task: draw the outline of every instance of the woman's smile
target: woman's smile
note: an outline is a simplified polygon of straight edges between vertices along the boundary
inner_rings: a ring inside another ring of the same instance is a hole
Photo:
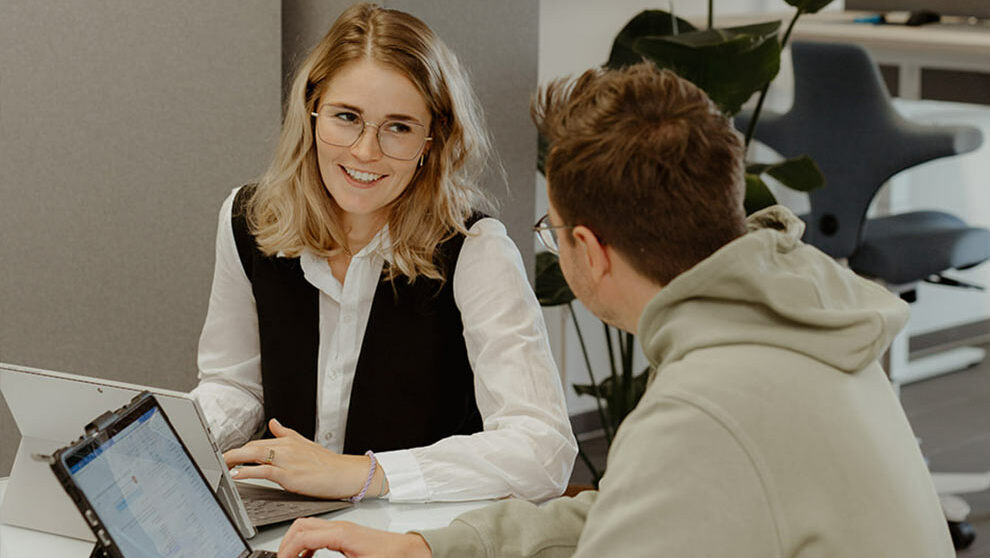
[[[343,165],[339,165],[343,172],[352,184],[359,188],[369,188],[375,186],[384,178],[389,175],[383,174],[379,174],[360,170]]]

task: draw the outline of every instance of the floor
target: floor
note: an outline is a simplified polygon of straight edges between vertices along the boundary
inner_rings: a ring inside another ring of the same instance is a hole
[[[932,471],[980,473],[990,471],[990,386],[990,361],[985,361],[976,367],[906,386],[902,391],[901,399],[909,420],[921,442],[921,446]],[[958,553],[959,558],[990,558],[990,491],[963,496],[972,509],[968,520],[976,530],[977,536],[971,547]],[[990,345],[982,345],[986,349],[990,350]]]
[[[901,395],[903,406],[934,472],[990,472],[990,358],[976,367],[905,386]],[[990,558],[990,491],[966,495],[965,499],[972,508],[969,519],[977,534],[975,541],[969,548],[958,553],[959,558]],[[601,436],[593,436],[581,443],[584,450],[598,467],[604,466],[606,446]],[[589,484],[592,476],[579,457],[571,478],[571,485]],[[990,344],[982,346],[990,351]]]

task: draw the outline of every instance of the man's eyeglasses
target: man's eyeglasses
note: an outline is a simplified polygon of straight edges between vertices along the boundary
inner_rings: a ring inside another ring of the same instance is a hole
[[[552,225],[549,219],[549,214],[542,216],[533,227],[533,231],[537,234],[544,247],[551,253],[557,255],[559,254],[559,242],[557,234],[557,229],[569,229],[575,227],[572,225]]]
[[[316,118],[316,136],[325,143],[340,147],[351,147],[359,140],[368,125],[376,128],[378,144],[383,154],[396,160],[413,160],[419,156],[426,142],[433,138],[427,136],[427,130],[422,124],[403,120],[389,120],[378,123],[364,120],[361,115],[348,108],[332,105],[323,105],[318,111],[310,114]]]

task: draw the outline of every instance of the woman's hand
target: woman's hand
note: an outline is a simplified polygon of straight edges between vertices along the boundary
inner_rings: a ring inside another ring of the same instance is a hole
[[[252,441],[239,448],[224,452],[224,460],[229,468],[248,463],[259,465],[237,469],[232,476],[237,479],[265,479],[275,482],[288,491],[325,499],[336,499],[354,496],[363,488],[371,463],[369,457],[337,454],[304,437],[292,429],[283,426],[272,418],[269,422],[269,429],[276,438]],[[378,467],[368,491],[369,496],[377,495],[382,482],[383,471]]]
[[[278,552],[278,558],[311,557],[314,551],[323,548],[340,552],[349,558],[384,558],[389,557],[432,558],[432,552],[423,538],[416,534],[400,534],[381,531],[342,521],[328,521],[310,518],[303,518],[295,521],[281,541]]]

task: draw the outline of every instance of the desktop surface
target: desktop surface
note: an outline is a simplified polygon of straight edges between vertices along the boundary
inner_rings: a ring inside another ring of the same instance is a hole
[[[489,505],[492,501],[479,501],[448,503],[392,504],[383,500],[365,500],[348,509],[321,515],[322,519],[344,520],[376,529],[400,533],[415,529],[432,529],[446,526],[454,519],[463,513]],[[61,558],[88,558],[94,543],[0,523],[0,558],[35,558],[39,556],[57,556]],[[249,543],[253,549],[275,551],[291,523],[285,523],[262,529]],[[323,550],[316,553],[317,557],[342,556],[338,553]],[[0,481],[0,499],[3,498],[8,479],[3,477]]]
[[[965,18],[944,18],[943,22],[916,26],[888,24],[856,23],[856,19],[875,12],[849,11],[825,11],[801,16],[793,30],[791,40],[851,43],[860,45],[867,49],[879,64],[889,65],[898,67],[899,98],[922,99],[922,69],[930,69],[990,73],[990,21],[981,20],[975,24],[966,23]],[[794,16],[794,12],[784,12],[753,14],[716,15],[714,24],[718,27],[730,27],[780,19],[785,24]],[[705,25],[701,18],[688,18],[696,25]]]
[[[946,18],[944,22],[915,26],[887,24],[860,23],[855,20],[868,16],[873,12],[853,11],[829,11],[802,15],[795,26],[792,39],[858,42],[868,47],[910,48],[916,52],[931,48],[941,51],[950,50],[956,52],[979,54],[986,59],[987,49],[990,44],[990,24],[983,22],[971,24],[960,18]],[[719,27],[727,27],[763,21],[780,20],[785,24],[793,17],[793,12],[772,12],[757,14],[716,14],[715,25]],[[701,18],[691,18],[693,24],[702,24]],[[987,66],[984,59],[982,66]]]
[[[983,0],[940,0],[936,3],[929,0],[846,0],[845,7],[849,10],[864,10],[881,12],[904,11],[933,10],[943,15],[972,16],[982,18],[990,18],[990,4]]]

